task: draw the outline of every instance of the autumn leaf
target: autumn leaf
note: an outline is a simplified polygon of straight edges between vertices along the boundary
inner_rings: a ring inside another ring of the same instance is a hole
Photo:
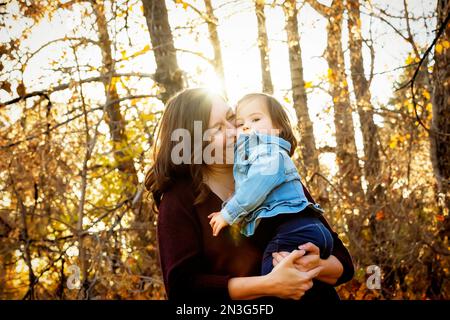
[[[175,3],[178,4],[182,4],[184,10],[187,10],[188,6],[188,3],[184,2],[186,1],[180,0],[175,0]]]
[[[9,82],[5,81],[3,82],[2,83],[0,89],[2,89],[10,94],[12,94],[11,85]]]
[[[385,215],[383,211],[379,211],[376,213],[376,217],[375,217],[377,221],[383,220],[385,217]]]
[[[436,47],[436,52],[439,54],[441,54],[443,49],[443,46],[441,44],[437,44]]]
[[[410,55],[409,54],[405,62],[407,64],[405,65],[410,65],[410,64],[414,63],[414,58]]]
[[[436,215],[436,220],[440,222],[444,222],[445,219],[443,215],[439,214]]]
[[[25,87],[23,83],[21,83],[17,86],[16,90],[17,94],[21,97],[25,96],[26,92],[26,91]]]

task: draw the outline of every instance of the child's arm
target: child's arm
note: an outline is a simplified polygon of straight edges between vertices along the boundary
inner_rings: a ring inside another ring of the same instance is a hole
[[[277,150],[270,152],[266,152],[259,154],[251,164],[246,179],[242,181],[235,193],[227,202],[220,212],[225,221],[230,225],[241,220],[260,205],[271,191],[285,180],[284,167],[284,161],[283,154]]]

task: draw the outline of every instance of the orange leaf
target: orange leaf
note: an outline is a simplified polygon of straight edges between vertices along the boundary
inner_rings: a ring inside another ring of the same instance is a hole
[[[381,220],[385,218],[384,212],[382,211],[378,211],[376,214],[376,220],[380,221]]]
[[[440,221],[438,222],[443,222],[445,219],[443,215],[439,214],[437,215],[436,216],[436,220]]]

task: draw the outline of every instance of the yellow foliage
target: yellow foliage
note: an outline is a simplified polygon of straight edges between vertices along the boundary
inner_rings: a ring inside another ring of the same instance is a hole
[[[180,4],[182,4],[184,10],[186,10],[188,6],[188,3],[184,2],[186,1],[180,0],[175,0],[175,3]]]
[[[414,58],[409,54],[406,60],[405,59],[405,64],[408,65],[412,64],[414,62]]]
[[[333,79],[333,72],[331,68],[329,68],[327,72],[327,77],[329,81],[332,81]]]
[[[391,140],[390,144],[389,142],[389,146],[391,149],[395,149],[397,145],[397,140]]]

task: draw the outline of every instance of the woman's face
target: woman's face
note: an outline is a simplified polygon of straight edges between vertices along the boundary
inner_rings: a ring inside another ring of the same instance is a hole
[[[213,101],[209,123],[208,132],[208,136],[211,137],[210,147],[216,150],[222,150],[223,155],[220,159],[216,159],[215,163],[222,163],[232,165],[233,163],[233,158],[234,146],[236,139],[235,114],[233,109],[220,97],[214,97]],[[215,153],[218,158],[219,154]]]

